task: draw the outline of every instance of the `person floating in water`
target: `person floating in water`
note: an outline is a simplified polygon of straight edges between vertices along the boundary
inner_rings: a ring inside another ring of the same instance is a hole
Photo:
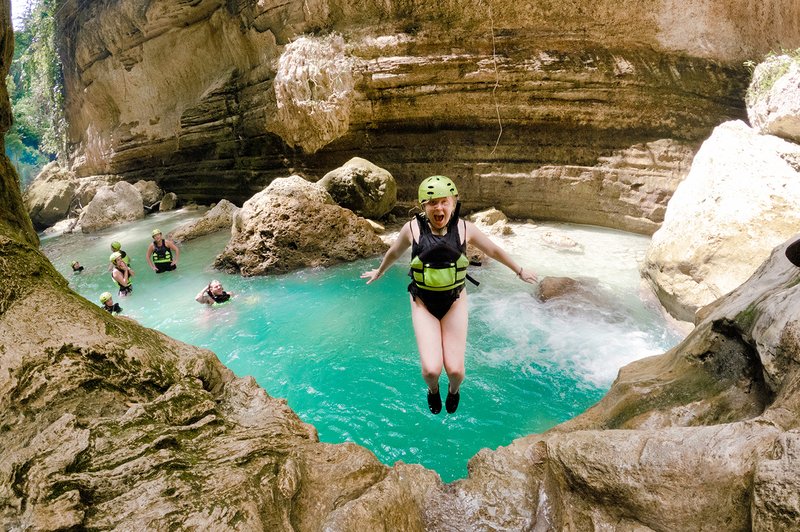
[[[520,266],[500,247],[491,240],[472,223],[459,218],[460,204],[455,184],[446,176],[431,176],[420,184],[418,194],[424,212],[405,224],[383,258],[378,268],[365,272],[361,276],[369,284],[380,278],[395,261],[411,246],[412,252],[410,275],[412,280],[408,287],[410,294],[412,324],[415,332],[422,368],[422,375],[428,387],[427,400],[430,411],[437,415],[442,409],[439,381],[442,368],[446,371],[449,382],[445,405],[447,413],[454,413],[459,405],[461,384],[465,377],[464,361],[468,322],[467,294],[464,289],[469,261],[466,255],[467,244],[471,244],[510,269],[523,281],[533,283],[538,280],[535,273]]]
[[[83,271],[84,267],[80,265],[79,261],[72,261],[71,266],[73,273],[79,273]]]
[[[132,291],[132,279],[134,272],[124,261],[119,252],[115,252],[110,255],[110,261],[113,267],[111,275],[113,279],[117,284],[119,288],[119,294],[122,296],[128,296]]]
[[[229,301],[233,294],[225,292],[219,280],[212,280],[207,287],[204,287],[195,298],[197,302],[209,305],[220,304]]]
[[[113,302],[112,295],[110,292],[105,292],[101,294],[99,299],[105,310],[112,314],[117,314],[122,312],[122,308],[118,304]]]
[[[152,233],[153,241],[148,247],[146,255],[147,262],[154,272],[158,274],[167,271],[176,270],[180,253],[177,246],[170,240],[164,239],[159,229],[153,229]]]

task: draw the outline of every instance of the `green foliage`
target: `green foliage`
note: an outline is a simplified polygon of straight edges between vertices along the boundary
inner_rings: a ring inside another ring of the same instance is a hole
[[[15,52],[6,82],[11,102],[14,122],[5,139],[7,155],[17,169],[24,187],[48,161],[66,156],[66,122],[64,116],[63,77],[60,60],[55,39],[55,15],[60,0],[32,0],[22,18],[22,28],[15,32]]]
[[[779,53],[773,52],[768,53],[761,63],[757,64],[752,61],[746,61],[743,65],[753,72],[754,76],[747,90],[746,97],[746,102],[748,106],[752,106],[757,99],[772,89],[777,80],[787,73],[793,63],[800,63],[800,48],[793,51],[789,51],[783,50]],[[759,75],[756,76],[756,67],[759,67]]]

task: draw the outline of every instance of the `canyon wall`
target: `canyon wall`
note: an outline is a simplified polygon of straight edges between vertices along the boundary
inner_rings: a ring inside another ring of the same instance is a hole
[[[397,178],[399,199],[413,199],[416,185],[425,176],[442,172],[456,179],[467,209],[501,206],[509,215],[604,225],[649,234],[658,227],[669,197],[688,169],[693,153],[715,125],[730,118],[745,118],[743,94],[749,75],[742,63],[781,45],[800,45],[800,7],[794,2],[640,0],[634,3],[619,0],[552,2],[489,0],[426,2],[411,0],[324,1],[204,0],[190,3],[120,0],[85,3],[67,0],[58,12],[73,168],[79,176],[116,173],[128,180],[151,179],[185,199],[208,203],[224,197],[240,204],[275,178],[299,172],[313,181],[357,155],[389,170]]]
[[[622,369],[610,392],[593,409],[545,434],[527,436],[495,451],[483,450],[469,462],[469,478],[448,485],[419,465],[382,466],[371,453],[353,444],[331,445],[319,443],[314,428],[302,423],[283,401],[271,397],[250,378],[236,378],[211,352],[181,343],[123,318],[114,317],[74,293],[38,248],[38,239],[23,209],[17,178],[5,155],[0,155],[0,462],[0,522],[9,530],[123,529],[128,530],[576,530],[794,530],[800,521],[800,422],[800,325],[800,271],[784,258],[785,245],[779,246],[746,283],[700,312],[696,329],[678,346],[663,355],[641,360]],[[0,2],[0,74],[6,74],[11,56],[9,1]],[[11,115],[4,84],[0,81],[0,130],[7,130]]]

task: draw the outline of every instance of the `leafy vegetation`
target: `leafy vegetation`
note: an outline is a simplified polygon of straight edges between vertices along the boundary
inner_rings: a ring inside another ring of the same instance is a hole
[[[783,50],[779,53],[772,52],[767,55],[759,65],[752,61],[748,61],[743,64],[753,72],[753,78],[748,88],[746,96],[746,102],[748,106],[752,106],[757,99],[769,91],[779,79],[789,71],[792,63],[800,63],[800,48],[793,51]]]
[[[14,56],[6,82],[13,112],[14,122],[5,139],[6,153],[20,176],[21,183],[24,187],[46,163],[66,156],[66,124],[63,108],[63,76],[55,39],[55,14],[60,0],[31,0],[22,18],[21,28],[15,32],[15,47]]]

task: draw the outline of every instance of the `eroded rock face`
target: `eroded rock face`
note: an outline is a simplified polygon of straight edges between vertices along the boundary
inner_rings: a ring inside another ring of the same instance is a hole
[[[672,198],[662,227],[654,234],[642,268],[643,275],[649,280],[662,303],[673,316],[684,321],[693,321],[696,310],[734,289],[747,279],[766,258],[774,247],[800,231],[800,169],[787,164],[787,158],[800,158],[800,147],[773,136],[762,135],[737,120],[719,126],[698,152],[688,176],[680,185]]]
[[[697,145],[723,117],[745,117],[741,100],[749,75],[741,62],[780,44],[788,48],[800,45],[800,29],[784,21],[796,19],[800,7],[790,0],[771,0],[763,11],[744,1],[668,2],[621,8],[616,0],[536,5],[507,1],[484,2],[416,4],[410,11],[402,3],[294,1],[279,4],[250,0],[233,3],[210,0],[188,4],[122,2],[100,5],[69,4],[58,12],[64,55],[73,167],[78,176],[117,173],[129,181],[154,178],[162,189],[174,191],[184,200],[206,204],[224,197],[240,205],[275,178],[301,170],[313,181],[356,155],[387,169],[397,179],[399,200],[413,199],[419,179],[440,173],[455,178],[468,211],[502,205],[509,216],[546,218],[609,226],[649,234],[659,227],[668,198],[686,171]],[[614,167],[606,164],[608,157],[631,150],[640,154]],[[650,147],[657,142],[671,143],[670,154]],[[765,17],[770,8],[784,16]]]
[[[336,205],[324,189],[297,176],[277,180],[245,203],[235,217],[231,240],[215,262],[215,267],[238,272],[245,276],[288,272],[298,268],[324,266],[379,254],[388,248],[374,232],[368,222],[351,211]]]

